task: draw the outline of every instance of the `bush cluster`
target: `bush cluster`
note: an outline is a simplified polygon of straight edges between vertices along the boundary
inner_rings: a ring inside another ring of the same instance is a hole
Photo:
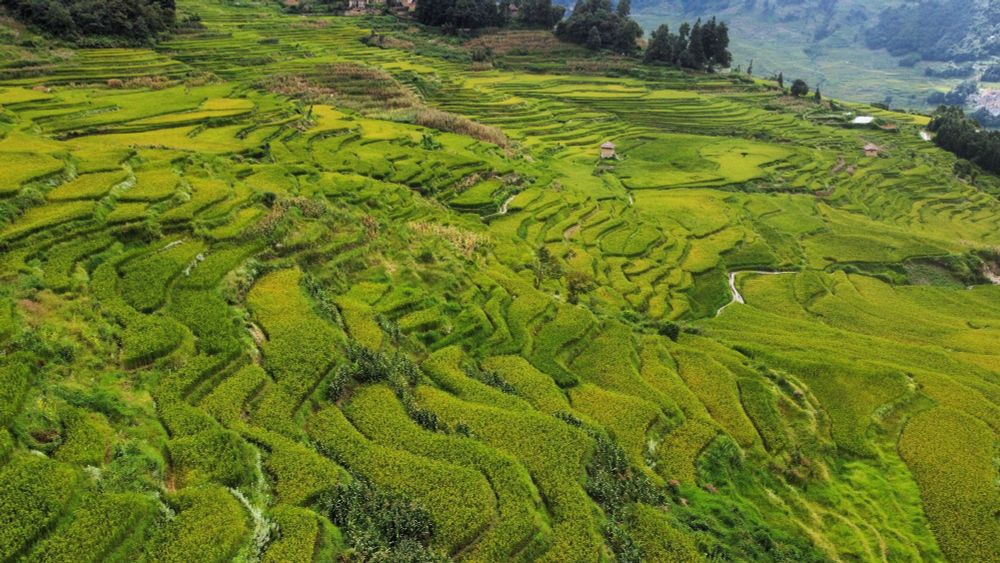
[[[666,501],[666,495],[653,484],[647,476],[630,465],[625,451],[613,440],[598,432],[591,432],[595,445],[593,456],[587,467],[587,476],[586,489],[589,495],[613,518],[628,504],[639,502],[651,505],[663,505]]]
[[[436,560],[428,547],[434,533],[434,524],[428,511],[423,507],[400,495],[378,489],[365,479],[356,476],[351,482],[339,485],[319,498],[318,505],[323,513],[328,515],[331,521],[345,532],[349,546],[355,549],[356,556],[365,560],[385,552],[391,552],[390,559],[409,559],[418,554],[423,556],[415,560]]]

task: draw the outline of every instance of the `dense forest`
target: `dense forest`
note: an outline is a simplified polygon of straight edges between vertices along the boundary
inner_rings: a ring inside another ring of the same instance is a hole
[[[966,116],[962,108],[951,106],[942,106],[936,112],[929,126],[929,130],[936,133],[935,141],[938,146],[972,162],[991,172],[1000,174],[1000,132],[982,130],[979,123]]]
[[[124,39],[133,42],[147,41],[166,31],[173,25],[175,18],[175,0],[0,0],[0,4],[6,7],[22,20],[40,27],[49,32],[62,38],[79,39],[100,37]]]

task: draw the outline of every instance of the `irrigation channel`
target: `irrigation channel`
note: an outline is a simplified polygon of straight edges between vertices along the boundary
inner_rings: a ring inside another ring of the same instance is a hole
[[[749,274],[766,275],[780,275],[798,273],[795,271],[771,271],[749,270],[735,270],[728,273],[729,286],[732,294],[732,300],[717,310],[715,317],[720,316],[725,309],[734,303],[745,304],[746,302],[736,285],[736,275],[745,273]]]

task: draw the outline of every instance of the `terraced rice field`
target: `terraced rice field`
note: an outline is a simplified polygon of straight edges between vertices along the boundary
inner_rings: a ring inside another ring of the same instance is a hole
[[[1000,331],[1000,288],[987,284],[1000,244],[1000,180],[985,176],[973,184],[953,176],[954,158],[919,138],[920,117],[882,112],[898,130],[850,129],[824,118],[811,102],[789,102],[763,82],[634,68],[621,78],[581,69],[594,62],[573,50],[512,54],[505,69],[474,66],[461,46],[389,19],[285,16],[276,3],[184,1],[180,7],[201,16],[204,28],[176,35],[153,49],[77,50],[44,67],[0,71],[0,561],[329,561],[333,560],[604,561],[1000,561]],[[342,76],[378,76],[377,89],[324,83],[332,68]],[[369,47],[361,41],[374,27],[400,39],[394,48]],[[601,161],[598,147],[608,139],[618,144],[618,159]],[[295,77],[304,94],[275,84],[275,76]],[[444,122],[416,116],[429,108],[453,114]],[[887,148],[880,159],[863,156],[867,141]],[[385,551],[372,550],[372,528],[384,533]],[[743,302],[732,303],[731,271]]]

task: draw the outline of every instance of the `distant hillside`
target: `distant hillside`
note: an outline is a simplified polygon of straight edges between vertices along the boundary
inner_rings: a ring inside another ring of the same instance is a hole
[[[732,30],[734,55],[745,67],[752,58],[758,74],[782,71],[787,75],[801,76],[833,95],[868,101],[886,101],[903,107],[928,107],[927,98],[936,91],[946,92],[965,80],[979,78],[991,59],[1000,56],[1000,5],[989,0],[891,0],[884,2],[866,2],[858,0],[638,0],[633,5],[647,31],[660,23],[717,15],[729,22]]]
[[[917,54],[924,60],[962,62],[980,60],[1000,54],[1000,4],[989,0],[937,0],[918,2],[909,1],[900,6],[887,8],[881,11],[876,24],[865,33],[865,44],[870,48],[877,49],[886,48],[892,55],[901,56]]]

